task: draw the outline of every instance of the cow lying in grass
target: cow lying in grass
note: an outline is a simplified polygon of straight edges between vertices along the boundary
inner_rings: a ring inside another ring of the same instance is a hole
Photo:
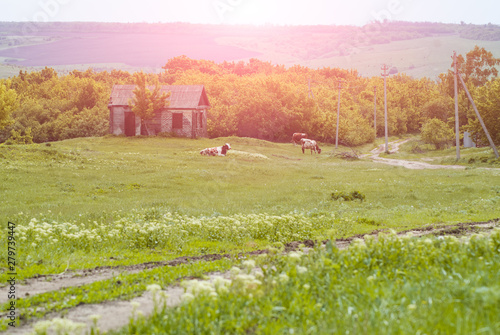
[[[292,142],[296,145],[300,143],[301,139],[306,138],[307,138],[308,135],[305,133],[294,133],[292,137]]]
[[[230,145],[231,144],[227,143],[222,146],[210,148],[207,148],[200,151],[201,156],[202,155],[211,156],[226,156],[227,151],[231,149]]]
[[[305,149],[310,149],[311,151],[311,156],[313,152],[313,151],[319,154],[321,153],[321,150],[317,144],[316,141],[304,138],[300,140],[300,141],[302,145],[302,151],[304,154]]]

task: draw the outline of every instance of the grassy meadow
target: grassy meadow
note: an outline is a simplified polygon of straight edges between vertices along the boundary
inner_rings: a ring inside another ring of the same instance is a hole
[[[366,160],[346,161],[333,157],[334,147],[325,145],[321,155],[302,154],[300,147],[287,143],[275,143],[245,138],[229,138],[189,140],[185,139],[104,137],[79,139],[29,146],[0,146],[0,163],[2,167],[2,220],[11,219],[20,212],[30,218],[43,214],[54,219],[83,221],[101,219],[114,212],[138,209],[162,208],[188,216],[208,216],[257,213],[282,214],[292,212],[332,212],[375,220],[378,225],[393,227],[438,223],[487,220],[498,216],[499,212],[493,205],[499,196],[500,175],[498,171],[477,169],[461,170],[412,170],[387,166]],[[333,191],[359,191],[367,197],[364,202],[334,202],[330,196]],[[233,148],[226,157],[206,157],[199,155],[199,150],[209,146],[220,145],[228,141]]]
[[[146,217],[155,217],[166,212],[189,217],[212,217],[255,214],[280,215],[299,213],[310,216],[333,213],[338,220],[344,219],[354,223],[348,231],[352,234],[384,228],[404,229],[431,224],[490,220],[500,216],[500,171],[479,169],[455,170],[413,170],[374,163],[368,160],[347,161],[334,157],[334,147],[325,145],[321,155],[302,154],[300,147],[287,143],[276,143],[246,138],[234,138],[204,139],[103,137],[99,138],[83,138],[52,143],[26,146],[0,146],[2,206],[1,220],[25,224],[34,218],[40,221],[72,222],[85,225],[90,222],[113,225],[120,217],[142,213]],[[220,145],[228,141],[233,148],[226,157],[206,157],[198,154],[205,147]],[[365,201],[344,201],[332,200],[331,193],[336,192],[352,193],[356,191],[365,196]]]
[[[322,144],[322,155],[303,154],[300,147],[287,143],[275,143],[247,138],[191,139],[105,136],[101,138],[82,138],[45,144],[0,146],[1,222],[16,222],[16,266],[19,280],[71,270],[92,269],[99,266],[119,266],[215,253],[235,254],[260,249],[282,250],[284,244],[291,241],[335,239],[382,229],[404,230],[425,225],[490,220],[500,217],[500,170],[476,168],[482,164],[470,164],[469,168],[460,170],[412,170],[375,163],[367,159],[348,161],[335,157],[334,152],[351,150]],[[116,299],[127,299],[142,294],[152,283],[165,287],[185,277],[203,277],[203,273],[227,270],[241,262],[238,257],[218,261],[187,264],[179,267],[163,267],[134,274],[121,274],[116,278],[21,298],[16,303],[25,320],[35,319],[82,304],[98,303]],[[184,317],[183,307],[173,312],[158,308],[153,316],[154,322],[162,324],[168,314],[171,329],[183,329],[202,319],[199,314],[208,315],[205,309],[193,310],[188,321]],[[268,274],[269,290],[286,284],[283,273],[291,278],[297,274],[288,262],[274,255],[267,264],[275,264],[285,272]],[[380,269],[370,267],[348,282],[343,289],[352,292],[352,287],[373,283],[367,277],[382,276]],[[492,279],[496,275],[486,263],[495,261],[495,252],[488,249],[491,243],[481,239],[481,255],[491,255],[479,261],[485,276]],[[303,260],[300,270],[319,256],[318,271],[331,271],[331,258],[339,253],[328,248],[330,255],[319,254]],[[229,142],[232,148],[226,157],[202,157],[198,152],[205,147],[221,145]],[[306,333],[310,325],[287,322],[273,329],[275,313],[265,314],[269,321],[268,331],[294,326]],[[406,257],[384,261],[385,270],[390,272],[416,248],[426,248],[408,241]],[[216,330],[243,333],[256,327],[254,317],[240,328],[220,324]],[[357,262],[333,260],[350,272],[365,258],[353,248],[352,255]],[[330,327],[353,329],[353,319],[344,323],[321,323],[317,331],[322,332]],[[129,331],[151,332],[146,326],[151,321],[131,320]],[[382,247],[375,244],[369,258],[375,261],[383,248],[396,249],[397,239]],[[301,307],[313,311],[339,303],[352,312],[355,305],[345,305],[340,301]],[[365,198],[351,201],[333,200],[332,194],[359,194]],[[437,258],[432,273],[448,260],[436,255],[448,253],[445,245],[431,256]],[[420,253],[414,273],[411,280],[421,280],[419,267],[429,256]],[[333,283],[308,281],[319,295]],[[379,318],[388,311],[382,304],[369,315],[370,320]],[[471,327],[490,322],[490,313],[477,318]],[[463,252],[459,258],[465,261],[480,254],[475,250]],[[372,304],[373,292],[361,300],[356,300],[356,306]],[[410,307],[400,317],[411,317],[415,303],[402,301]],[[297,297],[280,297],[282,289],[272,299],[294,302]],[[413,155],[411,159],[431,157],[435,151]],[[451,300],[447,299],[435,307],[451,309]],[[397,293],[385,303],[396,304],[401,298]],[[237,301],[229,304],[245,303],[240,292],[235,292]],[[413,298],[427,301],[427,290]],[[230,325],[243,316],[230,314]],[[358,149],[367,154],[374,146],[368,145]],[[387,278],[382,290],[393,291]],[[477,154],[481,149],[470,149],[464,156]],[[0,276],[4,283],[8,272],[4,267]],[[327,309],[328,318],[338,320],[333,312]],[[477,276],[469,267],[465,277]],[[400,154],[411,156],[411,146]],[[207,325],[218,325],[215,321],[207,317]],[[416,330],[413,326],[409,328],[383,328]],[[294,279],[294,285],[306,285]],[[246,291],[243,298],[252,301]],[[287,318],[297,318],[294,311]],[[313,302],[300,298],[306,305]],[[447,288],[441,285],[439,295]],[[442,281],[439,275],[431,280]]]
[[[500,217],[500,170],[476,168],[488,164],[477,162],[462,170],[412,170],[375,163],[365,159],[347,161],[336,157],[333,153],[351,150],[322,144],[322,155],[302,154],[300,146],[245,138],[191,139],[105,136],[101,138],[82,138],[45,144],[0,146],[1,184],[1,222],[15,222],[17,280],[103,266],[122,266],[215,253],[236,254],[269,247],[270,255],[241,262],[240,257],[157,268],[137,273],[122,273],[114,278],[19,298],[16,305],[23,320],[34,320],[81,305],[136,297],[152,287],[167,287],[185,278],[203,278],[205,273],[232,271],[232,284],[224,280],[221,287],[187,287],[180,308],[166,310],[159,304],[150,318],[134,317],[120,333],[149,333],[167,329],[179,334],[188,328],[193,333],[282,333],[292,329],[300,334],[327,333],[329,328],[343,332],[361,327],[367,331],[383,329],[386,334],[438,327],[449,334],[463,327],[464,332],[486,327],[492,335],[500,326],[494,319],[497,270],[487,265],[497,261],[498,234],[486,239],[478,237],[465,249],[455,240],[387,238],[379,243],[367,241],[368,250],[360,244],[346,251],[338,250],[330,244],[305,257],[300,252],[281,257],[278,252],[289,241],[334,239],[389,228],[397,231],[426,225],[488,220]],[[221,145],[229,142],[232,148],[226,157],[205,157],[198,152],[205,147]],[[38,324],[38,334],[45,334],[47,327],[66,327],[66,333],[74,333],[71,322],[61,326],[55,319]],[[409,159],[432,157],[434,151],[412,155],[411,143],[399,153]],[[358,194],[353,201],[333,199],[332,194]],[[244,271],[257,265],[265,272],[257,277]],[[463,155],[484,155],[484,149],[471,149]],[[479,310],[462,323],[453,324],[454,320]],[[366,154],[375,146],[368,145],[357,149]],[[476,283],[461,291],[463,280]],[[399,321],[424,315],[409,324]],[[435,310],[445,310],[444,318],[429,317],[439,315]],[[0,329],[6,330],[8,319],[3,318]],[[0,275],[2,282],[7,280],[7,268]],[[454,305],[465,293],[464,304]],[[359,287],[366,287],[365,294],[356,293]],[[239,305],[242,313],[231,313]],[[404,275],[396,269],[407,268]],[[8,263],[3,253],[1,262]],[[281,323],[274,322],[280,314]],[[420,290],[417,283],[425,283]]]

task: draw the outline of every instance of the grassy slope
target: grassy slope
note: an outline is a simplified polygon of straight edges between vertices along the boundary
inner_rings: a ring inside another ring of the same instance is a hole
[[[493,53],[495,57],[500,57],[500,43],[497,41],[481,41],[465,39],[453,35],[447,36],[429,37],[403,41],[397,41],[386,44],[380,44],[367,47],[363,47],[355,51],[352,55],[344,57],[340,56],[314,60],[303,62],[302,65],[315,68],[324,66],[357,69],[360,74],[364,76],[377,76],[381,74],[380,65],[385,63],[398,68],[399,72],[405,73],[416,78],[425,77],[436,79],[437,75],[446,71],[450,68],[451,60],[451,56],[454,50],[459,54],[464,55],[471,50],[477,45]]]
[[[245,138],[204,139],[198,140],[150,138],[84,138],[53,143],[50,147],[44,145],[0,147],[1,184],[0,193],[3,199],[0,219],[4,222],[20,212],[32,217],[49,211],[60,220],[93,220],[102,218],[114,211],[160,206],[188,215],[198,215],[262,213],[282,214],[294,211],[332,211],[349,215],[369,218],[388,226],[421,225],[436,222],[482,220],[498,217],[500,213],[491,202],[498,201],[498,191],[494,185],[500,185],[499,171],[475,170],[411,170],[376,164],[369,161],[346,162],[331,156],[332,147],[324,146],[322,156],[302,154],[300,148],[287,143],[281,144]],[[329,200],[329,196],[334,190],[349,192],[357,190],[366,195],[365,203],[341,203]],[[229,141],[234,150],[225,157],[201,157],[197,151],[205,147],[218,145]],[[268,159],[251,156],[252,152],[265,155]]]

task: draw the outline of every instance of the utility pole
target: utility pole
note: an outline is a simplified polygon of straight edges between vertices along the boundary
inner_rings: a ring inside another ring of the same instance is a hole
[[[385,120],[385,152],[389,154],[388,139],[388,131],[387,102],[387,94],[386,79],[388,75],[387,70],[389,70],[389,68],[385,63],[382,67],[383,72],[384,71],[381,75],[383,76],[384,80],[384,100],[385,110],[384,114]]]
[[[376,102],[377,104],[376,90],[376,86],[374,86],[374,125],[375,139],[377,136],[377,121],[376,123],[377,115],[377,107]]]
[[[495,145],[484,123],[482,118],[479,113],[475,104],[465,84],[462,77],[458,76],[465,91],[473,107],[477,117],[485,133],[490,144],[490,146],[493,150],[495,154],[497,159],[499,158],[499,154]]]
[[[338,147],[338,140],[339,126],[340,110],[340,106],[341,88],[341,81],[339,78],[338,83],[338,110],[337,114],[336,131],[336,150]]]
[[[460,151],[459,130],[459,124],[458,103],[458,83],[457,85],[458,72],[457,61],[456,52],[455,50],[453,54],[454,78],[454,84],[455,106],[455,122],[456,144],[456,160],[458,161],[460,158]]]
[[[308,92],[308,97],[310,97],[311,97],[311,95],[314,100],[314,95],[311,89],[311,80],[309,77],[308,83],[308,87],[309,91]]]

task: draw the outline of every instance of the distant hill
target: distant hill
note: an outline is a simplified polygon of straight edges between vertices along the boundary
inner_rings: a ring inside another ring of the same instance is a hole
[[[77,69],[83,70],[91,67],[97,70],[110,70],[116,68],[132,71],[140,69],[153,72],[161,71],[161,67],[171,58],[182,55],[195,59],[206,59],[218,62],[246,60],[256,58],[285,66],[300,65],[311,67],[337,67],[357,70],[362,75],[371,76],[380,74],[380,64],[387,63],[395,70],[416,77],[428,76],[432,79],[449,68],[453,50],[464,54],[477,45],[491,51],[495,57],[500,57],[500,26],[490,24],[483,25],[397,22],[375,22],[362,27],[350,26],[249,26],[203,25],[181,23],[157,24],[133,23],[26,23],[0,22],[0,78],[15,75],[22,69],[36,69],[46,66],[52,67],[62,73]]]

